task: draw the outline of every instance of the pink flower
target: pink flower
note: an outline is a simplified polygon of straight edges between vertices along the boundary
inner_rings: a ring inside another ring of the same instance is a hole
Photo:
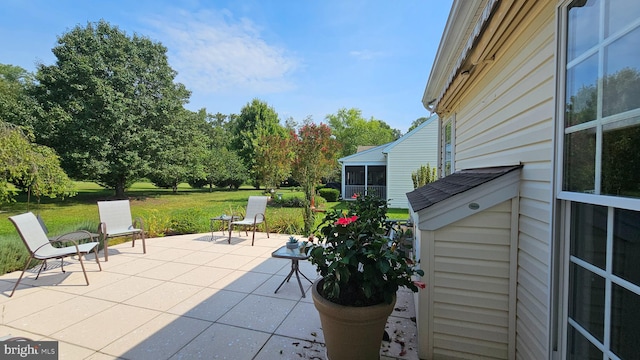
[[[347,217],[343,217],[338,219],[335,223],[335,225],[340,225],[345,226],[357,220],[358,218],[358,216],[354,215],[355,216]]]
[[[426,288],[426,284],[424,282],[420,281],[413,281],[414,285],[415,285],[419,288],[421,289],[425,289]]]
[[[358,198],[359,194],[355,193],[350,197],[353,199],[354,199]]]

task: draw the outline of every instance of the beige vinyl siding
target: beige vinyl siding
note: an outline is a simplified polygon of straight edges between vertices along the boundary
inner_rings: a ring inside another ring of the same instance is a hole
[[[422,254],[423,261],[428,258],[429,268],[433,271],[430,285],[432,322],[428,333],[432,349],[433,358],[451,357],[456,358],[508,359],[509,340],[509,298],[511,215],[511,199],[484,211],[468,217],[433,232],[432,254]]]
[[[466,86],[455,101],[453,111],[456,115],[455,163],[456,169],[517,164],[525,164],[522,173],[519,208],[519,228],[518,243],[516,349],[518,359],[543,359],[549,356],[550,273],[552,173],[554,115],[555,71],[555,5],[550,2],[538,2],[522,21],[517,30],[508,37],[495,55],[495,60],[484,67],[474,80]]]
[[[411,177],[412,172],[416,171],[421,165],[429,164],[433,168],[437,168],[438,126],[438,121],[433,121],[418,131],[394,145],[389,151],[387,155],[387,197],[390,201],[389,206],[395,208],[408,208],[408,201],[405,193],[413,190],[413,183]]]

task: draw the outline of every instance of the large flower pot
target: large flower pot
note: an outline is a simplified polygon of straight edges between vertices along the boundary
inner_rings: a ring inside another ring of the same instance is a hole
[[[387,320],[395,305],[395,296],[392,304],[384,304],[362,307],[353,307],[340,305],[329,301],[321,296],[317,289],[318,285],[322,279],[320,278],[312,284],[312,296],[315,306],[319,313],[323,330],[328,360],[378,359],[384,330]]]

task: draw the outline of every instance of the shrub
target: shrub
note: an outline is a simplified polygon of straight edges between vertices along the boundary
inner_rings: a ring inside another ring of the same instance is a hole
[[[323,188],[319,190],[319,195],[327,201],[330,202],[334,202],[338,201],[338,200],[340,193],[338,190],[330,188]]]
[[[413,172],[411,176],[414,188],[416,189],[437,180],[437,170],[434,166],[432,169],[428,163],[425,167],[423,164],[420,168]]]
[[[155,237],[164,236],[170,228],[170,218],[166,212],[161,212],[155,209],[148,213],[143,220],[146,233],[147,233],[146,237]]]
[[[294,196],[295,197],[284,197],[280,199],[276,197],[269,203],[273,206],[279,207],[294,208],[300,208],[304,207],[304,202],[303,198],[298,197]]]
[[[0,274],[11,272],[16,270],[20,270],[24,267],[29,256],[29,254],[25,246],[20,238],[14,237],[7,237],[0,240]],[[36,266],[38,262],[32,260],[32,266]]]
[[[208,219],[208,217],[199,210],[191,209],[186,209],[173,213],[169,222],[169,228],[165,234],[170,235],[186,234],[203,232],[202,229],[206,227],[203,226],[203,219]]]
[[[301,216],[289,215],[286,215],[269,220],[269,231],[273,233],[296,234],[302,234],[303,230],[303,224]]]

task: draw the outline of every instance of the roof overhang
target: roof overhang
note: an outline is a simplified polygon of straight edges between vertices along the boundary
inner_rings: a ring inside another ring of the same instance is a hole
[[[497,53],[502,45],[536,2],[532,1],[518,2],[514,0],[454,0],[453,4],[424,92],[422,101],[425,108],[429,111],[444,115],[450,112],[455,95],[469,83],[473,82],[474,78],[485,66],[494,62]]]
[[[407,194],[412,210],[417,216],[416,222],[420,230],[433,231],[506,201],[519,195],[519,185],[522,165],[462,170],[417,189]]]
[[[468,41],[470,34],[470,25],[476,21],[477,16],[476,11],[486,0],[454,0],[449,16],[442,35],[423,97],[422,102],[426,109],[431,110],[430,106],[436,101],[439,94],[448,83],[455,64],[462,54],[464,43]]]

